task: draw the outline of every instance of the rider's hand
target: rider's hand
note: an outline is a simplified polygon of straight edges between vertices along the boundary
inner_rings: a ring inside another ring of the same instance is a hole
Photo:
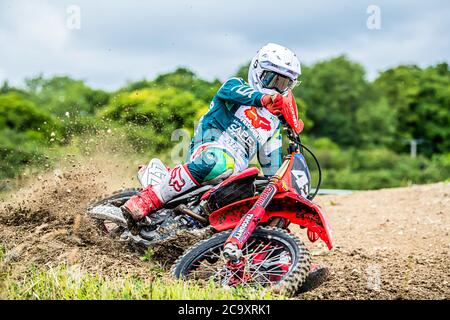
[[[284,101],[283,100],[283,96],[280,94],[276,94],[274,95],[264,95],[261,99],[261,104],[273,114],[277,116],[281,114]]]

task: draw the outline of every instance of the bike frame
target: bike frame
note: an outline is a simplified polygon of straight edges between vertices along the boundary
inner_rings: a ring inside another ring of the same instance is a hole
[[[268,184],[262,193],[258,196],[242,200],[224,207],[212,213],[209,217],[210,225],[218,231],[233,229],[233,231],[227,240],[225,246],[230,244],[234,246],[239,250],[241,249],[259,224],[266,223],[276,218],[283,219],[287,224],[293,223],[307,229],[307,234],[310,241],[315,242],[320,238],[327,246],[331,250],[333,246],[331,230],[330,226],[320,206],[301,196],[293,186],[290,173],[293,167],[296,151],[285,157],[283,163],[274,176],[270,179]]]

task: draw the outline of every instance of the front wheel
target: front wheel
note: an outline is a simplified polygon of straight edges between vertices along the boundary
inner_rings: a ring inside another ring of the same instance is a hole
[[[187,280],[213,280],[217,285],[232,287],[238,286],[261,287],[271,286],[276,291],[288,296],[293,295],[306,279],[310,266],[310,254],[302,241],[295,236],[281,229],[265,227],[257,227],[242,249],[243,256],[240,262],[236,264],[229,263],[223,254],[224,244],[232,230],[216,234],[210,238],[202,241],[192,247],[181,257],[177,261],[173,267],[172,272],[174,277]]]

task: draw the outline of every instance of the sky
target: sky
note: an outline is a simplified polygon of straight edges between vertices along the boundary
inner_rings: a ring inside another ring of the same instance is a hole
[[[201,77],[210,80],[217,78],[223,81],[235,73],[239,66],[249,61],[261,46],[269,42],[279,43],[296,52],[302,63],[309,64],[343,54],[364,65],[369,79],[373,79],[378,72],[402,63],[410,63],[422,66],[449,61],[450,1],[356,0],[303,1],[293,0],[274,1],[234,0],[167,0],[161,1],[139,0],[102,0],[98,1],[56,0],[0,0],[0,81],[8,80],[11,85],[23,85],[23,80],[42,73],[46,76],[67,75],[84,80],[93,87],[114,90],[130,81],[153,77],[158,74],[171,71],[180,66],[189,67]],[[374,11],[367,8],[374,4],[379,10],[379,29],[368,28],[367,21],[374,21]]]

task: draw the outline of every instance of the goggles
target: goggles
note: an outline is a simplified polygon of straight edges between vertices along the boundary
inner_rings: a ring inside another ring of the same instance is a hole
[[[293,87],[295,83],[293,80],[288,77],[275,72],[273,71],[267,70],[262,73],[261,78],[261,83],[263,87],[269,89],[273,89],[279,92],[279,93],[283,93],[288,89]]]

